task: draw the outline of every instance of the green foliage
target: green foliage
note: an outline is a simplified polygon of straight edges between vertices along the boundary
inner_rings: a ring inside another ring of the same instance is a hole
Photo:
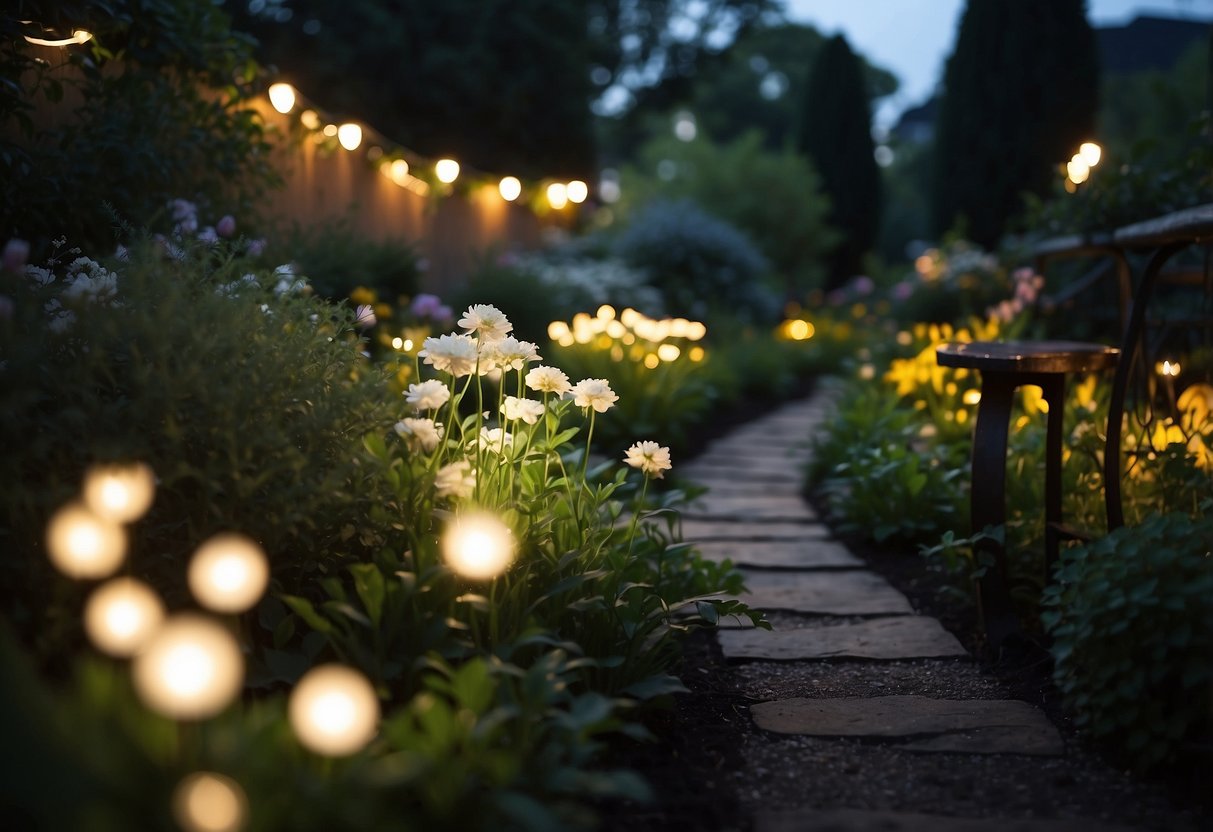
[[[653,202],[635,214],[617,240],[617,251],[626,262],[646,272],[650,284],[662,292],[667,312],[701,318],[709,317],[713,312],[759,321],[772,319],[778,306],[773,293],[761,280],[767,275],[767,263],[748,237],[732,225],[711,216],[688,200]]]
[[[20,13],[0,16],[3,33],[0,61],[4,139],[0,144],[0,235],[32,240],[36,251],[48,251],[50,239],[63,235],[94,250],[112,250],[114,217],[141,225],[149,224],[172,196],[198,200],[212,214],[249,213],[259,192],[277,179],[269,164],[262,123],[245,102],[254,91],[258,69],[251,59],[251,40],[230,30],[227,16],[213,4],[182,0],[95,0],[70,4],[25,2]],[[42,34],[41,26],[84,28],[96,36],[84,45],[33,52],[18,35],[24,33]],[[63,68],[38,63],[47,60],[62,62]]]
[[[1094,36],[1086,20],[1083,0],[972,0],[966,5],[953,55],[948,60],[936,135],[932,215],[936,234],[942,234],[962,221],[969,237],[987,248],[995,246],[1010,220],[1022,213],[1022,192],[1045,194],[1056,176],[1056,165],[1069,159],[1093,134],[1098,96],[1098,66]]]
[[[822,178],[824,192],[830,203],[828,222],[844,236],[830,252],[826,288],[835,288],[862,271],[862,259],[875,243],[881,215],[881,176],[875,160],[867,89],[860,62],[840,33],[827,41],[814,62],[804,92],[797,141],[798,149],[808,157]]]
[[[358,231],[348,218],[326,226],[306,228],[296,225],[271,248],[267,256],[275,262],[293,262],[321,296],[333,300],[348,298],[356,287],[365,286],[375,290],[387,299],[413,295],[417,292],[420,281],[419,256],[411,245],[401,240],[380,240],[370,239]]]
[[[376,371],[359,357],[349,311],[304,297],[276,296],[273,275],[241,282],[250,265],[220,249],[187,249],[182,260],[166,259],[152,242],[137,248],[128,262],[113,263],[113,301],[107,301],[100,272],[73,261],[74,250],[53,268],[57,279],[43,286],[27,275],[0,274],[4,294],[14,298],[14,317],[0,328],[0,350],[7,358],[0,400],[0,426],[9,448],[0,458],[0,476],[23,487],[4,490],[5,548],[23,556],[3,559],[5,608],[16,625],[53,645],[53,630],[43,624],[55,581],[50,579],[41,536],[49,514],[76,491],[85,468],[98,461],[143,460],[156,471],[160,483],[154,508],[133,536],[132,571],[179,597],[185,561],[193,547],[214,532],[237,528],[258,540],[271,556],[276,579],[293,587],[361,547],[354,530],[376,539],[364,523],[369,506],[383,495],[362,457],[361,435],[384,424],[391,414],[381,396]]]
[[[811,163],[791,151],[765,149],[760,133],[750,131],[726,144],[717,144],[703,138],[686,143],[670,137],[657,138],[640,150],[638,168],[625,169],[624,188],[634,223],[645,221],[647,205],[657,200],[690,199],[706,212],[744,231],[766,257],[779,279],[778,283],[789,296],[801,295],[818,282],[821,258],[838,238],[826,225],[827,202],[822,191],[821,179]],[[665,180],[659,173],[673,162],[674,177]]]
[[[1184,514],[1161,514],[1134,526],[1124,527],[1090,544],[1065,551],[1057,571],[1055,584],[1045,591],[1043,621],[1054,639],[1055,680],[1078,726],[1089,735],[1112,746],[1131,766],[1142,771],[1178,758],[1187,742],[1207,741],[1213,733],[1213,564],[1209,550],[1213,524],[1209,517],[1194,519]]]

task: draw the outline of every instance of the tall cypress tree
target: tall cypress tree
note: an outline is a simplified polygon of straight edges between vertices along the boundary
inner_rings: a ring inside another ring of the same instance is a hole
[[[809,73],[799,127],[798,147],[811,160],[821,177],[824,191],[832,202],[828,222],[843,235],[843,240],[828,257],[827,289],[838,287],[862,269],[862,256],[871,249],[879,229],[881,194],[880,172],[875,161],[868,97],[861,64],[842,35],[835,35],[821,49]]]
[[[1045,194],[1056,174],[1056,164],[1068,160],[1080,143],[1093,137],[1098,101],[1098,59],[1094,35],[1087,21],[1084,0],[969,0],[961,21],[955,49],[947,64],[935,143],[932,216],[935,232],[942,233],[962,222],[969,238],[990,248],[996,244],[1009,223],[1023,208],[1023,193]]]

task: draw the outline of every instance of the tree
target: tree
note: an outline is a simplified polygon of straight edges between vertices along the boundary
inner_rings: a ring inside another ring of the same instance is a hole
[[[881,193],[880,173],[875,160],[868,97],[860,62],[842,35],[836,35],[825,44],[814,63],[805,89],[798,144],[800,150],[807,155],[820,175],[831,205],[828,222],[844,236],[828,257],[827,288],[838,287],[861,270],[863,255],[872,248],[879,228]]]
[[[996,245],[1009,221],[1023,209],[1023,194],[1045,194],[1056,175],[1056,165],[1069,159],[1081,143],[1093,135],[1098,99],[1098,60],[1094,36],[1086,18],[1084,0],[969,0],[962,18],[954,51],[947,63],[935,148],[933,179],[933,227],[940,235],[960,223],[969,237],[988,248]]]

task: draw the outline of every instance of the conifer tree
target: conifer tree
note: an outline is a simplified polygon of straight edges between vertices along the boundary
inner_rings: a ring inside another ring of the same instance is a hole
[[[861,271],[863,255],[871,249],[879,228],[881,203],[880,172],[875,161],[867,92],[860,62],[842,35],[835,35],[821,49],[809,73],[799,127],[798,147],[811,161],[819,173],[831,205],[828,221],[842,236],[842,240],[827,258],[826,288],[836,288]]]
[[[1024,193],[1045,194],[1057,172],[1057,164],[1068,160],[1082,142],[1092,138],[1098,103],[1098,61],[1095,38],[1086,18],[1085,0],[969,0],[962,17],[954,51],[947,63],[935,143],[932,212],[934,230],[941,234],[960,225],[969,238],[988,247],[995,246],[1011,220],[1022,210]]]

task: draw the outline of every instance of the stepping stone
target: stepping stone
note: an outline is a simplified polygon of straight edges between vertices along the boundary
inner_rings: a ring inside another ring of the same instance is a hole
[[[882,738],[892,740],[897,748],[909,751],[984,754],[1004,753],[1028,755],[1057,756],[1064,752],[1064,746],[1056,729],[1040,710],[1020,700],[940,700],[915,694],[866,698],[813,699],[797,698],[761,703],[751,707],[751,714],[758,728],[779,733],[828,737]]]
[[[727,497],[731,496],[746,497],[774,496],[779,497],[795,497],[803,500],[801,486],[797,483],[758,483],[726,479],[716,479],[708,481],[700,479],[693,484],[709,489],[705,496],[716,497]]]
[[[782,483],[797,485],[804,481],[804,473],[801,465],[791,464],[770,465],[766,467],[740,467],[728,464],[716,465],[709,465],[696,462],[684,467],[680,474],[686,479],[707,485],[711,480],[727,480],[777,484]]]
[[[803,613],[847,616],[861,615],[913,614],[913,610],[908,600],[882,577],[871,572],[861,571],[805,572],[801,573],[744,571],[748,592],[739,597],[750,607],[763,610],[780,610]]]
[[[807,540],[803,541],[770,540],[766,541],[717,541],[698,543],[696,547],[706,559],[717,561],[728,559],[740,566],[775,569],[816,569],[861,568],[864,564],[841,543],[831,540]]]
[[[695,543],[720,540],[743,541],[773,540],[800,541],[819,540],[830,537],[829,529],[818,523],[797,523],[766,521],[751,522],[687,519],[682,522],[683,539]]]
[[[1132,832],[1130,827],[1109,824],[1100,820],[1075,818],[1057,819],[970,818],[889,811],[869,811],[849,809],[761,811],[754,818],[753,832],[879,832],[1073,832],[1077,830],[1098,830],[1102,832]]]
[[[776,495],[748,496],[708,494],[697,498],[681,511],[684,517],[706,519],[769,520],[796,522],[809,522],[817,520],[817,515],[800,496],[780,496]]]
[[[969,655],[956,638],[935,619],[927,616],[897,616],[849,624],[809,627],[769,631],[753,629],[742,631],[719,632],[718,636],[725,660],[762,660],[785,661],[832,659],[898,660],[961,657]]]

